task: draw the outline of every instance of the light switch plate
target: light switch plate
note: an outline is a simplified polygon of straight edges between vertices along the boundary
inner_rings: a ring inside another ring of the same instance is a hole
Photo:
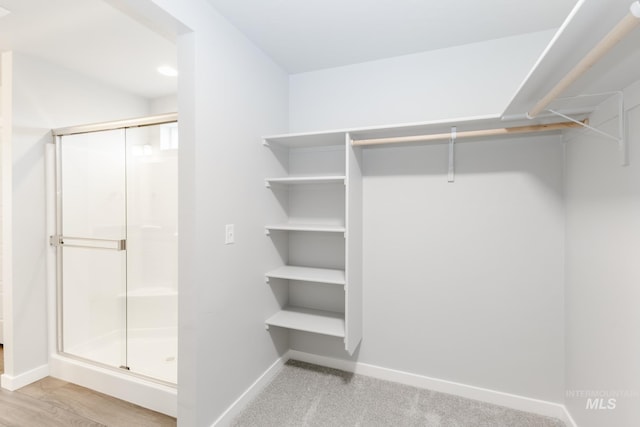
[[[234,225],[235,224],[227,224],[225,227],[225,244],[233,244],[235,240]]]

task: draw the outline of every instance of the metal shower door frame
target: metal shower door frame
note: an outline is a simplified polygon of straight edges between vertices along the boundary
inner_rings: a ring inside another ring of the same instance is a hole
[[[126,251],[126,239],[96,239],[81,237],[64,236],[62,228],[63,221],[62,202],[62,137],[67,136],[88,133],[152,126],[178,122],[178,113],[163,114],[132,119],[85,125],[62,128],[52,130],[52,137],[55,150],[55,234],[49,237],[49,242],[56,250],[56,351],[77,359],[88,360],[64,352],[63,301],[63,257],[62,252],[64,247],[79,247],[104,250]],[[114,367],[94,361],[89,362],[110,368]],[[120,366],[124,369],[128,370],[127,366]]]

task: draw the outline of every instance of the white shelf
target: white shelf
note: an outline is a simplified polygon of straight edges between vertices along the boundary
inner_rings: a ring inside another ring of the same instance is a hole
[[[421,122],[395,124],[380,126],[342,129],[323,132],[292,134],[264,137],[265,143],[283,146],[287,148],[296,148],[330,146],[334,146],[348,134],[352,140],[373,139],[378,138],[412,136],[426,134],[446,133],[451,131],[452,126],[456,126],[458,132],[507,127],[524,126],[535,124],[550,124],[564,121],[558,117],[541,116],[533,120],[528,119],[522,114],[512,114],[512,105],[504,113],[500,113],[477,116],[458,117]],[[373,146],[366,149],[375,149],[377,146]],[[509,124],[504,124],[506,119]],[[519,93],[516,97],[522,96]]]
[[[538,60],[504,112],[505,117],[523,115],[545,94],[554,86],[629,12],[630,0],[584,0],[579,3],[558,31]],[[618,91],[637,80],[640,69],[640,31],[636,30],[620,42],[559,97],[569,97],[579,95]],[[558,110],[591,112],[604,99],[596,97],[592,100],[577,100],[573,102],[553,103],[552,107]]]
[[[392,124],[380,126],[337,129],[327,131],[269,136],[263,138],[266,144],[278,145],[289,148],[332,146],[343,144],[347,134],[354,140],[428,134],[449,132],[452,126],[457,126],[457,132],[504,127],[503,114],[496,113],[487,115],[458,117],[419,122]],[[535,124],[550,123],[561,121],[554,118],[549,118],[532,121],[527,119],[523,116],[519,120],[511,119],[509,126],[515,126]]]
[[[345,285],[346,281],[345,276],[345,272],[342,270],[319,268],[315,268],[292,266],[282,266],[265,274],[269,278],[276,278],[294,280],[341,285]]]
[[[276,313],[265,322],[269,326],[273,326],[314,333],[344,338],[345,334],[345,326],[344,315],[340,313],[318,310],[296,307],[286,307],[281,311]]]
[[[328,232],[343,233],[347,230],[345,226],[333,225],[307,224],[276,224],[272,225],[267,225],[265,228],[269,231],[298,231],[321,232]]]
[[[345,132],[339,131],[331,131],[327,132],[307,133],[277,135],[264,137],[264,143],[291,148],[298,148],[345,145],[346,138]]]
[[[266,181],[269,185],[274,184],[294,185],[301,184],[317,184],[340,183],[344,183],[345,179],[345,175],[339,176],[294,176],[278,178],[267,178]]]

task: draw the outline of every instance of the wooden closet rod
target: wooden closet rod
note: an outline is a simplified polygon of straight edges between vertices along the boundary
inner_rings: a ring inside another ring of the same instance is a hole
[[[527,114],[528,118],[534,118],[544,111],[548,105],[597,62],[622,39],[638,26],[640,26],[640,1],[635,1],[631,4],[629,13],[578,63],[574,68],[547,93],[544,97],[539,100]]]
[[[505,136],[518,134],[554,131],[572,128],[582,127],[582,124],[571,122],[563,122],[550,124],[524,126],[508,128],[502,128],[479,130],[456,132],[456,139],[479,137],[500,136]],[[398,143],[424,142],[446,140],[450,139],[452,133],[439,133],[441,134],[422,135],[398,137],[377,138],[371,139],[353,140],[351,145],[358,146]]]

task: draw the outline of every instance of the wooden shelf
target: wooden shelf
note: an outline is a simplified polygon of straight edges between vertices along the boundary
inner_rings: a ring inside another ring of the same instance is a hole
[[[294,176],[278,178],[267,178],[266,181],[268,186],[274,184],[290,185],[307,184],[319,184],[340,183],[344,183],[345,179],[344,175],[339,176]]]
[[[265,322],[267,326],[273,326],[302,331],[316,333],[331,336],[344,338],[345,334],[345,326],[344,315],[340,313],[296,307],[285,307],[283,310],[276,313]]]
[[[346,281],[345,276],[345,271],[341,270],[320,268],[316,268],[292,266],[283,266],[266,273],[266,277],[293,280],[341,285],[345,285]]]
[[[269,231],[298,231],[321,232],[326,232],[343,233],[347,230],[345,226],[335,225],[307,224],[276,224],[272,225],[268,225],[264,228]]]

